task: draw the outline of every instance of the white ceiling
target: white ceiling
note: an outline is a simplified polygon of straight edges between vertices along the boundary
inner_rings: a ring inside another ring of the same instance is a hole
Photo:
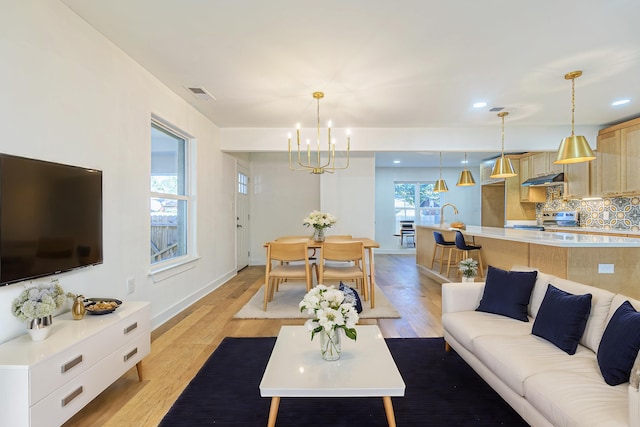
[[[569,71],[583,70],[584,75],[576,81],[576,125],[606,125],[640,115],[640,3],[636,0],[528,0],[443,1],[421,0],[373,1],[241,0],[62,0],[65,4],[221,128],[289,128],[300,122],[305,126],[315,126],[315,102],[310,94],[318,90],[326,92],[320,106],[321,121],[332,119],[335,127],[413,128],[500,126],[492,107],[504,107],[509,113],[508,126],[566,126],[570,131],[571,109],[571,83],[562,77]],[[217,100],[197,100],[185,87],[205,87]],[[612,101],[626,97],[632,101],[623,107],[611,107]],[[473,102],[487,101],[486,108],[473,109]]]

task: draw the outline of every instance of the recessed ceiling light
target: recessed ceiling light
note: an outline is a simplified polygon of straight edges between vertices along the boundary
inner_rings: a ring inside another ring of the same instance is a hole
[[[630,99],[622,99],[612,102],[611,106],[617,106],[624,105],[630,102]]]
[[[399,160],[394,160],[393,162],[394,164],[398,164],[402,162]]]
[[[477,102],[473,104],[474,109],[475,108],[482,108],[487,106],[487,102]]]
[[[468,164],[469,163],[468,160],[462,160],[461,163],[464,164]]]

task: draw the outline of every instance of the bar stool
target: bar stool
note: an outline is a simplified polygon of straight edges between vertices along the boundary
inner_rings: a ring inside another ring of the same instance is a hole
[[[439,232],[434,231],[433,233],[435,242],[431,264],[431,268],[432,270],[438,248],[440,248],[440,259],[439,257],[440,268],[439,273],[442,274],[444,265],[444,258],[445,250],[448,249],[447,263],[448,267],[452,261],[452,252],[455,248],[456,245],[455,242],[445,241],[443,235]]]
[[[483,246],[479,245],[468,245],[465,240],[464,235],[460,231],[456,231],[455,245],[458,250],[456,261],[458,262],[462,260],[458,258],[461,254],[464,259],[469,258],[469,251],[478,250],[477,254],[479,267],[479,275],[482,279],[483,275],[483,266],[480,249]],[[447,270],[447,275],[449,274],[449,270]]]

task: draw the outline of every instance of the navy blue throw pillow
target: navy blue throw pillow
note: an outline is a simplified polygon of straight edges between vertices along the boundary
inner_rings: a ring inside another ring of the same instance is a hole
[[[537,271],[519,272],[521,271],[506,271],[489,265],[486,280],[483,295],[478,308],[475,310],[479,311],[502,315],[526,322],[528,322],[528,312],[527,308],[537,276]]]
[[[570,355],[575,354],[579,342],[584,332],[590,312],[592,296],[591,294],[579,295],[574,295],[559,289],[548,283],[547,290],[533,325],[532,334],[547,340]]]
[[[618,385],[629,381],[630,374],[636,357],[640,348],[640,315],[631,304],[629,301],[625,301],[616,311],[607,325],[598,348],[597,357],[598,362],[601,372],[606,383],[612,386]]]
[[[361,301],[359,296],[356,290],[346,285],[342,282],[340,282],[339,290],[344,292],[345,296],[345,302],[351,302],[356,309],[357,313],[361,313],[363,309]]]

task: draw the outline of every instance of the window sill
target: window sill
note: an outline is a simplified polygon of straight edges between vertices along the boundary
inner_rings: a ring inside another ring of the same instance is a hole
[[[158,283],[162,281],[183,273],[191,269],[195,268],[196,263],[201,257],[196,257],[180,260],[172,264],[153,269],[149,273],[149,275],[152,279],[153,283]]]

